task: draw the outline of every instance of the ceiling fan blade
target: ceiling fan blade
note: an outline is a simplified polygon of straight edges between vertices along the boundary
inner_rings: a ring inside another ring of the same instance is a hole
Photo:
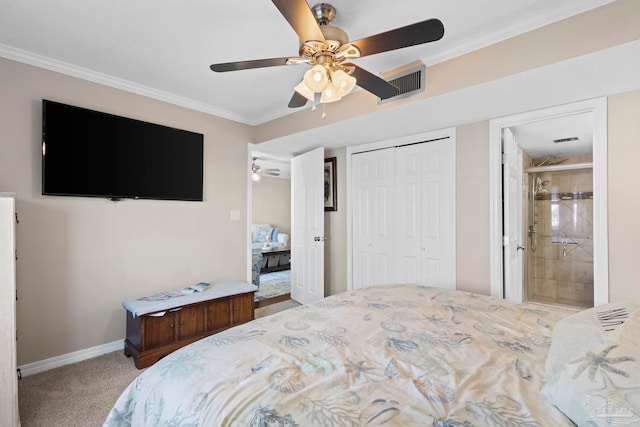
[[[325,38],[320,29],[320,28],[309,7],[306,0],[271,0],[285,18],[303,42],[314,40],[324,42]]]
[[[366,90],[372,93],[382,99],[386,99],[394,96],[398,94],[398,88],[389,83],[380,77],[369,72],[353,64],[343,64],[346,66],[355,68],[354,69],[351,75],[356,78],[356,84]]]
[[[437,19],[430,19],[425,21],[420,22],[353,41],[349,42],[350,45],[355,45],[360,51],[360,57],[366,56],[434,41],[441,39],[444,34],[444,27],[441,21]]]
[[[288,105],[289,108],[296,108],[303,107],[307,102],[307,98],[303,96],[296,91],[294,91],[294,93]]]
[[[224,63],[212,64],[209,68],[215,72],[222,72],[233,71],[257,68],[277,66],[285,66],[290,57],[283,57],[281,58],[275,58],[255,60],[241,61]]]

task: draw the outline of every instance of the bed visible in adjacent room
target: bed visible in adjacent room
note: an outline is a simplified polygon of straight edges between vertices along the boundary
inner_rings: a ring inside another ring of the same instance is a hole
[[[541,393],[545,380],[545,362],[552,344],[552,331],[559,320],[573,318],[575,311],[532,304],[513,304],[506,301],[464,292],[409,285],[375,287],[342,293],[314,303],[253,321],[204,339],[175,352],[145,371],[124,391],[107,418],[105,426],[199,425],[204,426],[369,426],[378,425],[401,426],[428,425],[439,426],[573,426],[572,421],[552,404],[553,390],[547,390],[546,400]],[[554,378],[559,378],[572,362],[555,358]],[[616,367],[625,372],[639,365],[626,359]],[[563,354],[562,348],[557,348],[554,354]]]

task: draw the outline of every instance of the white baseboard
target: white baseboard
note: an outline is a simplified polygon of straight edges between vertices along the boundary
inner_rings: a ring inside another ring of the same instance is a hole
[[[124,344],[123,339],[113,342],[78,351],[32,363],[24,365],[18,367],[23,377],[33,375],[73,363],[96,357],[108,353],[124,349]]]

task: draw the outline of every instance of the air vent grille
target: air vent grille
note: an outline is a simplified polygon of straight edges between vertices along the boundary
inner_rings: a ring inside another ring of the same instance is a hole
[[[407,70],[405,70],[401,73],[397,73],[389,76],[383,76],[384,79],[399,89],[396,96],[383,100],[378,100],[379,104],[411,96],[424,90],[425,72],[425,67],[423,63],[418,66]]]
[[[404,76],[388,81],[399,89],[398,95],[400,95],[417,90],[421,88],[422,74],[422,70],[419,70]]]
[[[556,139],[552,141],[555,143],[562,143],[567,142],[580,140],[579,139],[578,137],[570,137],[568,138]]]

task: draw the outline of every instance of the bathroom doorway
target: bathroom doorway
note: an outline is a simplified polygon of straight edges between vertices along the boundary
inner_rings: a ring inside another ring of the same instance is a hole
[[[494,120],[490,122],[491,186],[491,294],[516,301],[532,301],[582,307],[588,307],[608,303],[608,264],[606,198],[606,99],[602,98]],[[503,169],[502,161],[503,136],[512,134],[522,155],[517,168]],[[503,192],[503,182],[521,182],[519,191]]]
[[[524,300],[581,307],[592,307],[594,303],[593,244],[593,173],[590,134],[581,139],[572,139],[565,143],[574,145],[562,150],[566,155],[561,155],[560,148],[556,152],[532,157],[525,150],[524,157],[523,193],[524,245]],[[568,119],[591,121],[578,115]],[[577,135],[577,128],[566,127],[572,134]],[[513,132],[526,132],[526,129],[517,129]],[[581,140],[586,144],[577,144]]]

